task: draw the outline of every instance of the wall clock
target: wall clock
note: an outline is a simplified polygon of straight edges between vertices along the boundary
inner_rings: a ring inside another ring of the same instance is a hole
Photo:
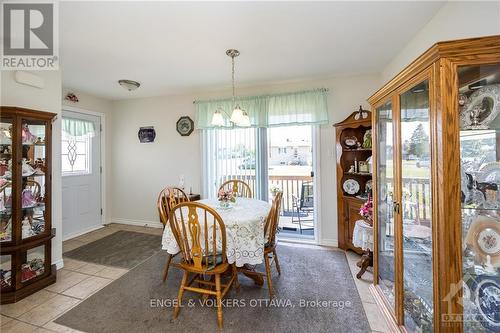
[[[194,123],[192,119],[190,117],[186,116],[181,116],[177,122],[176,127],[178,133],[182,136],[188,136],[193,132],[194,128]]]

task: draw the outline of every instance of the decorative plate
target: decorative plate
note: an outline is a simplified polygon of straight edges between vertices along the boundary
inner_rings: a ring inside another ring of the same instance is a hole
[[[358,142],[357,138],[353,136],[354,137],[347,137],[344,141],[345,146],[349,148],[357,148]]]
[[[188,136],[193,132],[194,128],[194,123],[192,119],[190,117],[186,116],[181,116],[177,122],[176,127],[176,128],[178,132],[181,136]]]
[[[476,257],[475,260],[485,265],[489,260],[492,267],[500,267],[500,220],[488,216],[478,215],[471,223],[465,241],[465,243],[473,248]]]
[[[494,84],[482,87],[475,91],[468,99],[464,105],[461,115],[461,128],[468,129],[488,129],[490,124],[497,116],[500,112],[500,84]]]
[[[498,311],[500,303],[500,286],[497,279],[488,277],[485,277],[480,281],[475,289],[475,302],[479,312],[478,321],[486,328],[496,332],[500,332],[500,312]]]
[[[359,192],[360,188],[360,185],[356,180],[352,179],[347,179],[343,184],[343,188],[346,193],[350,195],[354,195]]]
[[[484,164],[479,168],[478,182],[486,182],[491,183],[500,184],[500,162],[491,162]]]

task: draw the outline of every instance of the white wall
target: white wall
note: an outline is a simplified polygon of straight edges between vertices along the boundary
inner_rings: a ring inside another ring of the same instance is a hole
[[[444,5],[428,23],[416,35],[393,59],[383,70],[381,75],[382,83],[386,83],[388,81],[421,54],[431,47],[435,42],[500,34],[500,1],[482,2],[465,2],[453,1]]]
[[[63,87],[62,98],[63,98],[62,102],[63,106],[67,106],[83,110],[101,113],[105,114],[105,124],[104,129],[105,133],[103,146],[105,150],[104,160],[102,162],[105,167],[105,179],[106,189],[111,189],[111,175],[112,169],[110,155],[108,152],[112,151],[110,136],[111,136],[112,110],[112,102],[108,100],[90,95],[74,89]],[[104,213],[106,221],[109,221],[112,215],[111,213],[112,209],[111,202],[111,192],[107,190],[104,206]],[[68,92],[72,92],[77,96],[79,101],[76,103],[66,100],[64,98]]]
[[[53,123],[52,172],[52,227],[57,229],[56,236],[52,242],[52,262],[58,265],[59,269],[62,265],[62,235],[61,231],[62,211],[61,184],[61,161],[60,157],[61,137],[61,124],[60,120],[61,106],[61,75],[60,71],[38,71],[33,73],[43,78],[45,84],[45,88],[41,89],[19,84],[14,80],[14,71],[1,71],[1,97],[0,104],[4,106],[15,106],[39,110],[58,114],[56,121]]]
[[[227,97],[231,94],[229,90],[187,95],[117,101],[113,103],[113,119],[110,157],[113,167],[111,184],[113,215],[113,222],[157,223],[158,219],[155,203],[159,190],[167,184],[177,184],[180,173],[185,175],[186,187],[192,186],[194,192],[200,193],[201,187],[201,157],[200,134],[196,131],[188,137],[182,137],[175,131],[175,124],[180,116],[187,115],[194,119],[195,109],[192,102],[196,99]],[[333,123],[341,121],[358,108],[360,104],[367,108],[366,98],[372,94],[378,87],[380,80],[379,75],[372,75],[286,83],[242,88],[237,91],[241,95],[251,95],[292,91],[322,87],[330,88],[329,101],[330,124],[321,126],[320,139],[321,206],[322,233],[320,237],[323,244],[337,245],[336,173],[335,138]],[[151,144],[139,144],[137,136],[138,127],[154,125],[157,133],[156,141]]]

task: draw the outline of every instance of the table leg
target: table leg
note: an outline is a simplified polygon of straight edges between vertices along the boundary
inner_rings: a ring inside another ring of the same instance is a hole
[[[240,267],[238,267],[238,272],[242,273],[246,276],[253,280],[255,284],[261,286],[264,284],[264,280],[262,275],[263,274],[255,270],[255,267],[245,264],[244,266]]]
[[[359,261],[358,260],[357,266],[360,267],[360,271],[359,271],[356,276],[359,280],[360,279],[367,269],[368,267],[373,266],[373,252],[368,250],[369,251],[365,251],[365,252]]]

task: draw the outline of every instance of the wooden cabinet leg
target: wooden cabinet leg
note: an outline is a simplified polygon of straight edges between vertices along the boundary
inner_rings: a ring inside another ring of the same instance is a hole
[[[367,269],[368,267],[373,266],[373,252],[368,250],[363,255],[360,260],[359,262],[358,260],[357,266],[360,267],[360,271],[359,271],[356,276],[359,280],[360,279]]]

